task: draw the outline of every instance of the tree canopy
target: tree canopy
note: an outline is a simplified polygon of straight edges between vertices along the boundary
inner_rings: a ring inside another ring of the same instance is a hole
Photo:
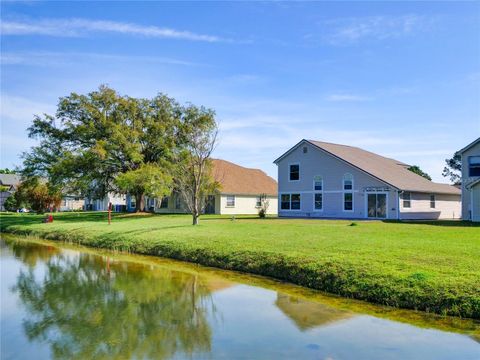
[[[55,115],[35,116],[33,123],[29,130],[29,136],[40,140],[39,144],[23,155],[24,161],[22,173],[24,177],[38,176],[46,178],[52,185],[60,188],[65,192],[73,192],[93,198],[102,198],[108,193],[130,192],[137,197],[137,211],[142,209],[144,194],[155,196],[165,194],[173,190],[172,176],[174,165],[192,149],[187,147],[192,138],[208,130],[215,123],[213,111],[192,105],[183,106],[168,96],[160,94],[152,98],[135,98],[123,95],[106,86],[101,86],[97,90],[84,95],[73,93],[60,99]]]
[[[448,177],[453,184],[460,184],[461,182],[461,157],[460,153],[456,152],[453,156],[453,157],[449,159],[445,159],[446,166],[444,168],[442,174],[444,177]]]
[[[421,176],[425,178],[430,181],[432,180],[432,179],[429,174],[428,174],[422,170],[421,169],[418,165],[413,165],[409,167],[408,170]]]

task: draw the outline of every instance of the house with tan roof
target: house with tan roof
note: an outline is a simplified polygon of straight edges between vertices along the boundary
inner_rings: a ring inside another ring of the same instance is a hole
[[[9,197],[15,192],[19,185],[21,181],[21,177],[16,174],[0,174],[0,211],[5,211],[4,203],[8,197]]]
[[[277,182],[260,169],[247,168],[225,160],[216,159],[212,159],[212,176],[220,185],[219,192],[207,196],[204,214],[257,214],[260,208],[261,202],[261,196],[265,194],[269,204],[267,214],[277,214]],[[175,193],[160,200],[152,198],[145,198],[146,211],[153,211],[159,213],[185,213],[186,209],[180,194]],[[127,205],[129,211],[135,211],[135,198],[127,195]]]
[[[278,168],[278,216],[294,217],[389,219],[457,219],[461,217],[461,193],[459,189],[451,185],[432,182],[408,170],[409,165],[397,160],[385,157],[356,147],[304,139],[274,161]]]
[[[462,215],[463,220],[469,220],[479,222],[480,220],[480,138],[478,138],[458,152],[461,156],[462,182]]]

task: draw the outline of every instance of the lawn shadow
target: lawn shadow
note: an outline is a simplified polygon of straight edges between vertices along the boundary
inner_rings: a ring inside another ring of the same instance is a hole
[[[419,224],[424,225],[438,226],[447,227],[480,227],[480,223],[476,222],[467,221],[461,220],[381,220],[385,223],[390,223],[410,225],[415,225]]]

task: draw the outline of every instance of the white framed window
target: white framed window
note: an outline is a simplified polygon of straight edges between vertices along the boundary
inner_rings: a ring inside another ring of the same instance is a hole
[[[281,201],[280,206],[281,210],[300,210],[301,208],[301,194],[295,193],[291,193],[293,194],[281,194]]]
[[[300,179],[300,168],[299,164],[290,164],[289,167],[289,181],[299,181]]]
[[[343,190],[353,190],[353,175],[351,174],[345,174],[343,178]]]
[[[469,168],[469,176],[471,177],[475,177],[480,176],[480,156],[471,156],[468,158]]]
[[[430,208],[435,208],[436,206],[435,196],[436,195],[432,194],[430,196]]]
[[[404,192],[402,196],[403,202],[403,207],[406,208],[411,208],[411,193],[407,192]]]
[[[322,176],[318,175],[316,176],[314,176],[314,182],[313,186],[315,191],[322,191],[323,189],[323,180]]]
[[[291,210],[300,210],[301,208],[301,195],[299,194],[291,194]]]
[[[323,210],[323,194],[321,193],[315,193],[314,196],[314,210]]]
[[[131,198],[130,204],[130,208],[136,208],[136,200],[135,198]]]
[[[281,197],[281,209],[284,210],[290,210],[290,194],[282,194]]]
[[[344,195],[344,208],[343,206],[344,211],[353,211],[353,193],[351,192],[345,192]]]
[[[226,207],[235,207],[235,195],[227,195],[226,200]]]
[[[257,196],[256,199],[256,207],[261,207],[262,205],[262,198],[261,196]]]

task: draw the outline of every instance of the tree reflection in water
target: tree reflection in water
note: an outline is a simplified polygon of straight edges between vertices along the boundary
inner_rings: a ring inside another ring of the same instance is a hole
[[[24,327],[29,339],[49,343],[54,357],[58,359],[86,359],[167,358],[177,354],[189,355],[209,352],[211,347],[211,330],[207,318],[215,312],[208,288],[201,278],[190,274],[160,269],[153,271],[141,264],[122,262],[111,262],[106,258],[85,254],[51,253],[48,260],[43,252],[31,251],[27,257],[25,252],[13,249],[14,253],[27,264],[35,263],[32,253],[42,254],[46,272],[40,280],[31,268],[20,272],[14,289],[27,309],[28,318],[24,320]]]

